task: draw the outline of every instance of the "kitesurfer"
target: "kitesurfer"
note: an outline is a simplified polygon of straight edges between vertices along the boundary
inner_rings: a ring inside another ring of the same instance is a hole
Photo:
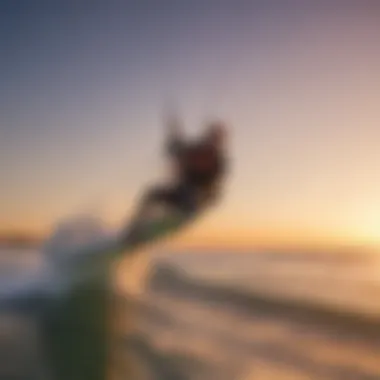
[[[204,134],[194,141],[190,141],[184,138],[181,127],[176,119],[171,119],[168,125],[168,135],[165,149],[173,170],[173,182],[158,186],[152,186],[142,197],[132,224],[136,226],[148,216],[154,206],[162,206],[168,208],[174,212],[190,217],[203,207],[216,202],[220,194],[220,184],[226,173],[226,148],[227,130],[224,124],[218,120],[207,124]]]

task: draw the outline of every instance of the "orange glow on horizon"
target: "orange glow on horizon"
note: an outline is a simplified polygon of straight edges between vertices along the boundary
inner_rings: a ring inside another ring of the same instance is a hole
[[[380,224],[375,217],[369,222],[348,227],[344,230],[322,228],[318,229],[314,226],[306,226],[300,227],[295,224],[286,223],[251,225],[245,221],[240,220],[240,224],[231,214],[216,211],[207,216],[184,231],[164,242],[163,245],[175,249],[204,249],[208,250],[217,249],[230,249],[240,251],[255,249],[282,249],[302,247],[316,248],[321,247],[336,247],[354,245],[361,245],[371,247],[380,247]],[[49,235],[54,227],[54,223],[45,223],[42,218],[34,220],[32,216],[28,218],[24,218],[22,223],[14,220],[0,226],[0,235],[10,235],[14,233],[23,233],[40,238],[44,238]],[[105,218],[100,218],[114,231],[126,222],[133,208],[133,202],[118,202],[114,199],[113,206],[109,208]],[[55,218],[59,221],[63,218]],[[119,211],[124,209],[124,213]]]

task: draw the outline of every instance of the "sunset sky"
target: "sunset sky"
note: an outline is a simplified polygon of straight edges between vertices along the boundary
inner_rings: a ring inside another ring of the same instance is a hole
[[[211,116],[223,117],[231,127],[231,175],[227,183],[224,203],[180,238],[183,243],[247,245],[261,243],[336,242],[380,244],[380,5],[373,1],[227,1],[219,0],[181,1],[68,1],[2,2],[0,6],[0,182],[0,231],[21,229],[44,234],[58,218],[97,206],[113,226],[124,219],[145,184],[162,174],[163,112],[166,106],[177,105],[190,136],[200,130],[203,122]]]

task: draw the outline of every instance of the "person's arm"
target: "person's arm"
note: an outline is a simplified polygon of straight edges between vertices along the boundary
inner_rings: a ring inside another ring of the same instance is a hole
[[[183,147],[183,137],[181,125],[177,117],[169,117],[166,122],[167,133],[167,137],[165,149],[168,154],[174,156],[178,155],[181,151]]]

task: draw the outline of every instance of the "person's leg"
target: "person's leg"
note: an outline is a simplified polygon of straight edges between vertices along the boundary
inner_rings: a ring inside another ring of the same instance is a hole
[[[143,196],[134,216],[133,216],[129,225],[128,230],[124,236],[127,239],[133,240],[134,236],[138,236],[140,228],[144,225],[144,223],[149,217],[152,211],[152,207],[159,206],[167,207],[170,209],[184,214],[190,216],[196,212],[198,208],[196,192],[192,187],[184,184],[178,184],[173,186],[159,186],[150,188]]]
[[[176,208],[181,212],[188,214],[192,214],[196,212],[198,208],[197,192],[196,189],[189,185],[185,184],[179,184],[176,188],[174,192],[174,199]]]
[[[124,238],[129,240],[133,240],[134,236],[137,236],[140,228],[151,214],[152,210],[152,207],[156,206],[165,205],[172,202],[173,194],[173,189],[168,186],[156,186],[150,188],[145,192],[141,198],[134,214],[131,218],[126,232],[123,234]]]
[[[173,188],[170,186],[157,186],[149,189],[142,198],[140,204],[139,211],[140,209],[140,215],[143,216],[151,210],[151,207],[164,205],[170,205],[173,201]]]

